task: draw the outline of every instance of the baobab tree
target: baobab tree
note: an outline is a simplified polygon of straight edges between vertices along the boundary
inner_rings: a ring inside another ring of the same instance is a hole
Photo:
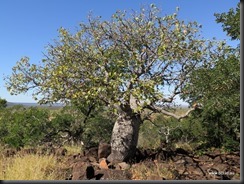
[[[211,53],[211,57],[215,57],[211,50],[214,44],[205,40],[200,37],[199,30],[201,26],[194,22],[186,22],[178,19],[177,10],[175,14],[162,16],[160,10],[154,5],[145,9],[141,8],[140,12],[134,12],[118,11],[112,15],[111,20],[107,21],[99,17],[89,16],[88,23],[81,23],[78,32],[72,33],[63,28],[59,28],[60,39],[49,45],[43,59],[39,65],[31,64],[28,57],[24,57],[14,66],[12,75],[6,78],[6,85],[11,94],[19,94],[30,90],[36,100],[40,103],[44,103],[63,102],[68,103],[72,101],[84,103],[80,105],[101,105],[106,106],[111,109],[117,114],[117,119],[114,125],[111,140],[111,154],[108,158],[109,161],[127,161],[134,153],[137,145],[139,128],[143,121],[154,113],[162,113],[180,120],[188,115],[195,108],[190,108],[186,114],[178,116],[169,110],[174,104],[176,97],[183,93],[188,93],[182,90],[187,83],[190,73],[198,67],[206,63]]]

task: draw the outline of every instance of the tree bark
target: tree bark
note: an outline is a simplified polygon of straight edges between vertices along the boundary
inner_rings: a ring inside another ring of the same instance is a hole
[[[112,134],[111,143],[111,153],[108,157],[107,160],[110,162],[119,162],[128,161],[134,155],[138,141],[139,131],[140,125],[142,122],[140,115],[138,114],[133,113],[131,109],[127,111],[122,111],[119,116],[115,123]]]

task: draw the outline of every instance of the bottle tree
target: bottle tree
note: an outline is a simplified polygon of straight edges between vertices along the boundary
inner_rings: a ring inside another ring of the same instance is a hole
[[[6,78],[6,85],[11,94],[18,94],[31,90],[35,99],[40,103],[64,102],[69,103],[70,101],[81,102],[86,102],[80,105],[94,104],[105,106],[117,114],[117,119],[114,125],[111,140],[112,153],[108,158],[109,161],[125,161],[132,157],[137,145],[139,128],[145,119],[154,113],[162,113],[167,116],[171,116],[179,120],[188,115],[195,108],[190,108],[186,114],[179,116],[175,114],[170,110],[175,101],[176,97],[183,92],[182,88],[186,83],[190,73],[203,64],[208,62],[209,56],[214,57],[218,57],[213,51],[214,44],[201,38],[199,31],[201,26],[194,22],[185,22],[179,19],[177,14],[178,10],[174,14],[163,16],[156,6],[152,4],[147,8],[143,8],[138,12],[117,11],[108,22],[100,17],[89,16],[88,23],[81,23],[78,32],[72,33],[61,27],[59,31],[60,35],[58,40],[48,46],[47,52],[39,65],[34,64],[30,64],[28,57],[24,57],[14,66],[12,75]]]

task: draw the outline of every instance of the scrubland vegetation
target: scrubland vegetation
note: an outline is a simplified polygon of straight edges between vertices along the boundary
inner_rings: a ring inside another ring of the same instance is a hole
[[[41,148],[45,145],[50,142],[57,147],[61,146],[67,149],[67,154],[70,155],[80,153],[82,149],[98,145],[99,141],[109,142],[113,126],[113,116],[108,120],[109,113],[104,110],[100,110],[96,112],[96,116],[91,116],[84,125],[84,115],[75,107],[66,107],[55,110],[51,110],[35,107],[26,108],[22,106],[7,108],[1,110],[1,138],[0,175],[0,179],[5,180],[63,180],[67,174],[67,166],[66,164],[67,158],[63,157],[61,158],[52,154],[38,154],[30,153],[21,155],[21,151],[13,156],[9,157],[3,156],[7,149],[13,148],[18,150],[32,148]],[[138,148],[143,149],[151,149],[155,150],[161,147],[168,149],[182,148],[187,151],[200,155],[213,149],[217,145],[208,138],[208,129],[198,121],[194,121],[190,118],[180,123],[170,118],[166,118],[158,113],[151,121],[145,121],[140,130]],[[135,180],[144,180],[162,177],[172,178],[172,173],[165,169],[162,163],[153,162],[150,164],[140,163],[130,169]],[[230,139],[230,142],[224,142],[218,146],[224,152],[237,151],[240,142]],[[178,113],[183,113],[189,109],[184,108],[178,110]],[[169,128],[169,133],[167,139],[169,143],[165,144],[166,138],[167,128]],[[228,135],[222,134],[223,139]],[[82,130],[82,132],[77,133],[77,130]],[[80,141],[85,144],[81,145]],[[68,130],[69,134],[65,134]],[[70,135],[65,137],[62,135]],[[31,131],[36,133],[30,133]]]

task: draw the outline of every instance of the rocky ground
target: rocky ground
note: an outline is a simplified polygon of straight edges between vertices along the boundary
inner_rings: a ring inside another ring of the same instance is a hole
[[[60,148],[56,149],[44,148],[38,152],[34,149],[29,149],[21,150],[23,154],[37,153],[40,154],[55,154],[61,161],[65,160],[65,168],[60,168],[60,172],[64,172],[65,176],[64,180],[145,180],[221,180],[240,180],[240,152],[223,153],[219,150],[215,150],[211,152],[205,153],[197,156],[184,150],[185,149],[178,148],[174,150],[166,150],[162,149],[154,150],[137,150],[136,154],[130,162],[110,163],[106,159],[110,152],[110,146],[106,144],[102,144],[98,147],[94,147],[73,155],[67,155],[67,150]],[[9,150],[5,150],[5,157],[13,156],[16,152]]]

